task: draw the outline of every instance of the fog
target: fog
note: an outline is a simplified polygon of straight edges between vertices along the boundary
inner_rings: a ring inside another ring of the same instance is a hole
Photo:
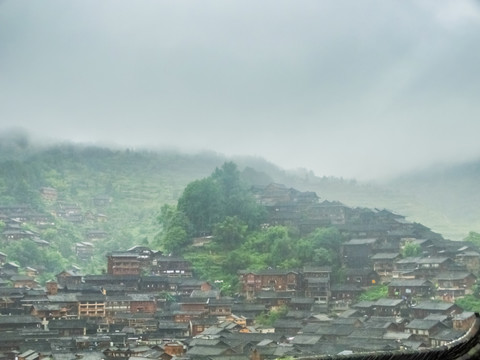
[[[40,2],[0,1],[0,130],[19,127],[41,138],[119,145],[127,147],[173,147],[187,151],[210,149],[228,155],[256,155],[287,168],[307,167],[319,175],[377,179],[438,163],[473,160],[480,157],[479,129],[480,57],[480,9],[478,1],[461,0],[439,1],[260,1],[203,1],[195,2],[135,0],[79,1],[44,0]]]

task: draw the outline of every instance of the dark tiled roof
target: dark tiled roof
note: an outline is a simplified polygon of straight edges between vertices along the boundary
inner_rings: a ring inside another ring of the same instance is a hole
[[[414,309],[427,310],[438,310],[445,311],[451,308],[456,306],[455,304],[451,303],[444,302],[438,301],[423,301],[425,302],[418,303],[414,308]]]

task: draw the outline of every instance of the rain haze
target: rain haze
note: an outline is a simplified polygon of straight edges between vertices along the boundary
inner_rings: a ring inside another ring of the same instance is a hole
[[[188,151],[211,150],[228,155],[258,155],[285,168],[307,167],[319,175],[364,179],[381,178],[437,163],[473,160],[480,157],[480,100],[480,2],[467,0],[425,1],[267,1],[88,1],[45,0],[34,1],[0,1],[0,130],[21,127],[35,136],[92,143],[115,144],[127,147],[173,147]]]

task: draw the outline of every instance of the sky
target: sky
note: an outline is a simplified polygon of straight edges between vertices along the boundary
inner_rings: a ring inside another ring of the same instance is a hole
[[[187,151],[211,150],[227,155],[251,155],[261,157],[287,169],[304,168],[313,170],[316,175],[363,179],[379,179],[435,164],[480,159],[480,0],[321,0],[309,1],[264,0],[218,1],[90,0],[0,0],[0,131],[21,127],[36,136],[85,143],[114,144],[130,148],[171,147]]]

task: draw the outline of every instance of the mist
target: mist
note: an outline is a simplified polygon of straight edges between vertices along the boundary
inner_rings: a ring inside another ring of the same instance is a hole
[[[212,150],[229,156],[244,155],[259,156],[286,168],[308,168],[320,176],[336,176],[363,180],[382,179],[435,164],[468,161],[480,158],[480,144],[478,140],[480,105],[478,101],[480,90],[478,32],[480,28],[480,9],[477,2],[467,0],[382,2],[316,1],[291,2],[285,1],[203,1],[199,3],[135,1],[71,1],[47,0],[40,2],[6,1],[0,3],[0,119],[0,130],[19,127],[40,138],[138,148],[173,148],[190,151]]]

